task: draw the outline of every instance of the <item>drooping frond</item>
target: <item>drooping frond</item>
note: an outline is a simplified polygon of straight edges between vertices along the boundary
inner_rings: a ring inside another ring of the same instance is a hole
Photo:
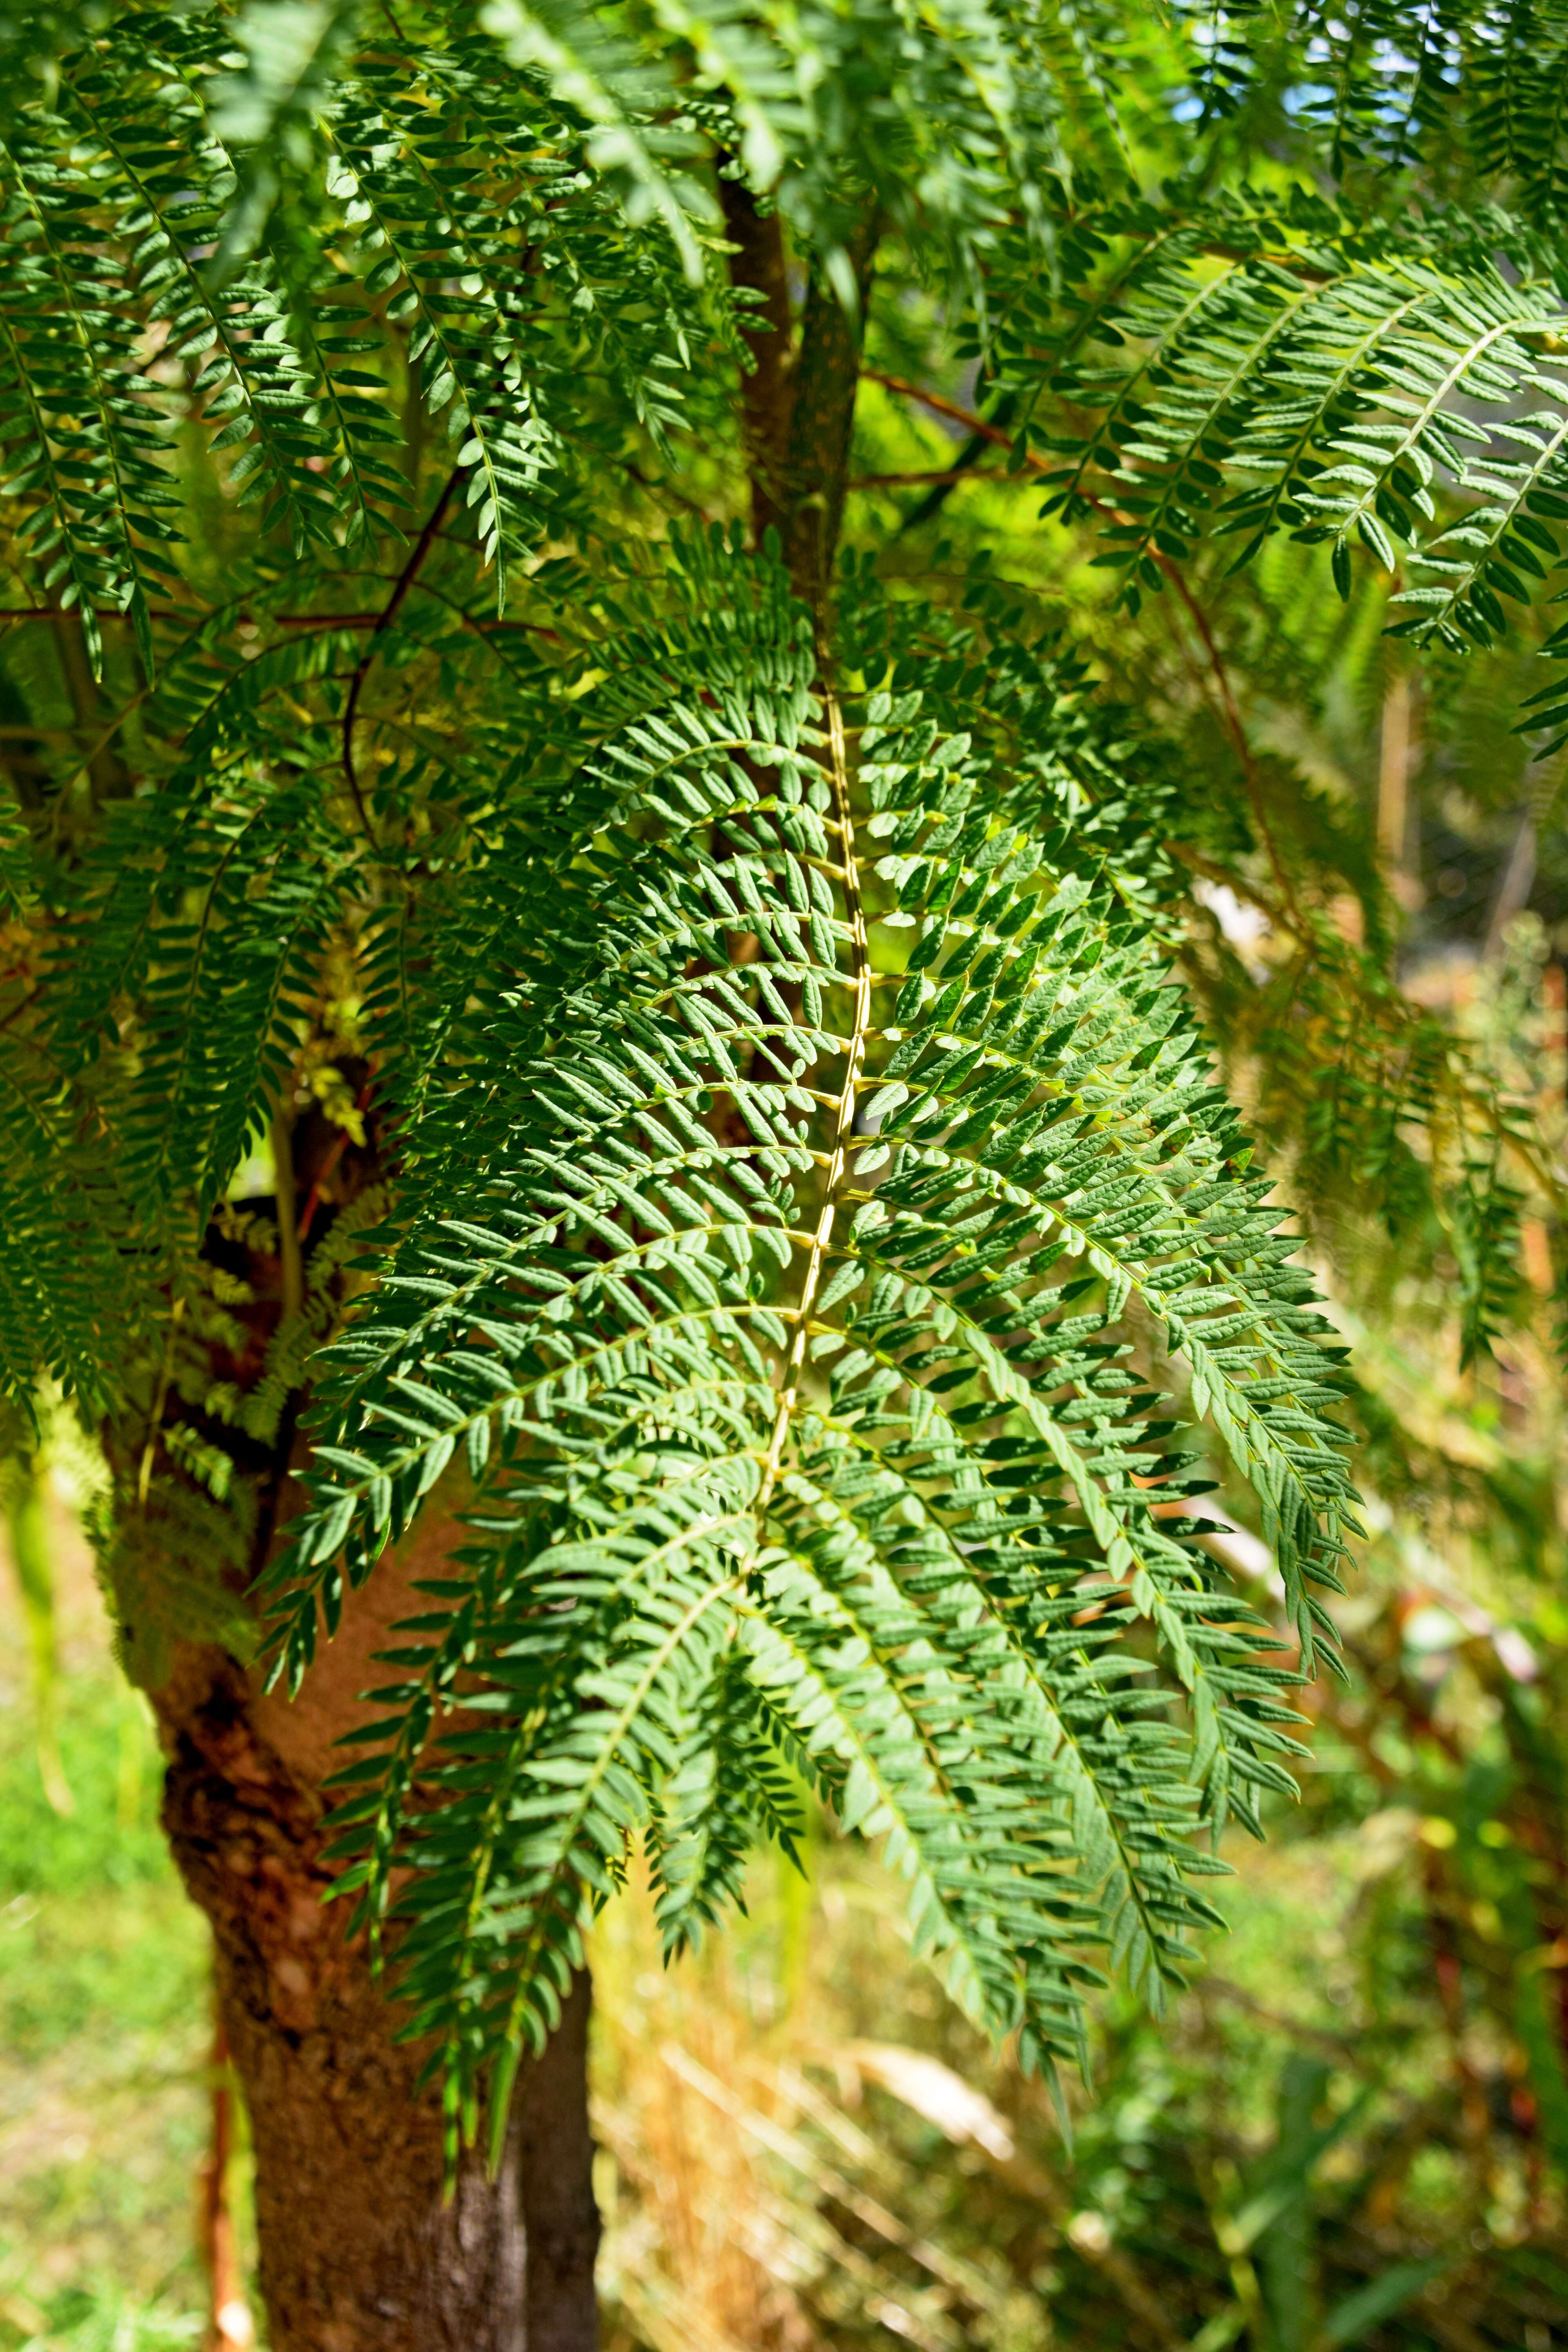
[[[1310,1289],[1142,925],[1103,889],[1057,867],[984,753],[923,718],[920,694],[876,693],[847,716],[789,636],[746,677],[667,697],[614,735],[561,794],[559,846],[519,888],[552,915],[489,1033],[481,1071],[435,1119],[425,1214],[383,1264],[373,1306],[330,1350],[311,1511],[272,1577],[283,1670],[301,1672],[342,1603],[461,1452],[474,1485],[474,1547],[437,1614],[413,1626],[340,1818],[342,1851],[378,1913],[395,1864],[412,1858],[402,1983],[461,2076],[546,2031],[589,1911],[617,1880],[629,1835],[650,1843],[673,1945],[731,1891],[737,1847],[783,1811],[755,1758],[794,1759],[910,1880],[912,1927],[974,2014],[1047,2056],[1073,2054],[1085,1951],[1099,1942],[1152,1990],[1206,1909],[1187,1886],[1193,1835],[1285,1785],[1290,1675],[1201,1548],[1167,1356],[1263,1507],[1309,1659],[1347,1525],[1347,1490]]]
[[[216,73],[230,35],[216,18],[125,16],[59,67],[52,103],[39,100],[6,135],[1,163],[12,257],[0,318],[0,425],[10,456],[12,494],[26,496],[48,585],[82,607],[96,656],[93,617],[106,604],[132,611],[147,651],[146,600],[174,570],[169,544],[181,499],[160,458],[173,417],[195,419],[243,496],[295,544],[372,549],[396,528],[409,496],[397,406],[414,368],[430,415],[443,418],[483,546],[500,566],[540,530],[538,487],[559,448],[544,385],[566,355],[532,332],[542,308],[569,318],[577,366],[601,366],[647,424],[662,428],[679,412],[668,348],[700,315],[672,257],[628,233],[609,193],[575,167],[580,134],[486,39],[457,29],[445,47],[378,49],[350,68],[341,13],[323,48],[313,22],[263,5],[244,20],[257,46],[250,83]],[[334,225],[329,249],[303,270],[291,236],[262,235],[279,174],[253,162],[258,138],[290,142],[289,113],[331,70],[332,131],[300,196]],[[290,63],[276,44],[304,40],[311,57]],[[293,97],[270,89],[298,66]],[[447,209],[461,188],[461,226]]]
[[[1241,541],[1233,561],[1244,564],[1274,531],[1331,543],[1336,583],[1346,592],[1352,551],[1363,546],[1386,568],[1409,566],[1407,631],[1447,645],[1489,644],[1508,628],[1503,599],[1528,604],[1558,562],[1568,436],[1568,383],[1555,352],[1563,310],[1555,289],[1443,266],[1429,251],[1366,259],[1325,205],[1296,197],[1271,217],[1260,205],[1224,207],[1206,219],[1112,208],[1079,247],[1085,266],[1108,250],[1116,257],[1059,310],[1025,282],[999,338],[1000,385],[1015,398],[1020,441],[1058,454],[1046,514],[1096,519],[1129,604],[1165,584],[1162,566],[1187,563],[1205,537]],[[1088,411],[1089,428],[1071,433],[1057,418]],[[1438,504],[1458,497],[1463,510],[1448,521]]]

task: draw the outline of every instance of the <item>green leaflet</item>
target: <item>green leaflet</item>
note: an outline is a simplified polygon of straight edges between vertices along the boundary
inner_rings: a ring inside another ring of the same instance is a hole
[[[1325,147],[1337,174],[1361,166],[1373,175],[1393,174],[1421,161],[1464,167],[1479,178],[1509,178],[1514,201],[1529,222],[1550,225],[1562,196],[1564,118],[1562,82],[1564,29],[1561,9],[1551,0],[1508,0],[1495,7],[1458,0],[1437,20],[1389,0],[1374,0],[1350,17],[1317,0],[1289,0],[1286,6],[1240,0],[1218,26],[1201,5],[1184,5],[1180,13],[1209,33],[1194,77],[1209,122],[1243,110],[1268,83],[1294,89],[1298,118]]]
[[[699,174],[710,140],[736,145],[746,178],[776,199],[841,282],[846,184],[873,186],[901,214],[915,154],[928,158],[921,201],[939,236],[971,259],[1015,189],[1038,237],[1041,164],[1062,166],[1061,121],[1102,139],[1108,119],[1093,53],[1070,9],[1020,43],[985,7],[952,11],[920,29],[882,0],[846,22],[831,9],[681,12],[639,32],[616,32],[579,0],[543,8],[429,9],[412,34],[339,5],[307,10],[258,0],[232,15],[128,6],[97,23],[70,9],[5,37],[18,58],[0,131],[0,456],[49,589],[82,614],[94,673],[102,671],[102,619],[128,612],[145,667],[153,667],[153,604],[182,581],[175,426],[192,426],[246,508],[293,551],[370,559],[402,541],[410,491],[402,425],[411,381],[440,429],[500,602],[586,445],[620,462],[621,435],[582,394],[594,382],[665,452],[690,413],[698,356],[740,350],[737,315],[711,267],[718,207]],[[699,83],[672,69],[671,40],[693,45]]]
[[[705,698],[678,692],[626,722],[563,792],[542,929],[454,1099],[431,1112],[425,1217],[390,1253],[366,1309],[321,1356],[312,1507],[268,1579],[278,1671],[302,1672],[327,1622],[464,1446],[475,1489],[459,1590],[395,1658],[385,1720],[345,1780],[337,1851],[373,1919],[405,1863],[400,1986],[463,2083],[548,2030],[593,1908],[615,1891],[633,1838],[647,1844],[672,1949],[732,1899],[745,1847],[790,1832],[786,1765],[808,1777],[908,1881],[911,1933],[973,2016],[1044,2063],[1080,2054],[1080,1997],[1098,1950],[1155,1999],[1209,1908],[1188,1883],[1193,1838],[1290,1783],[1292,1674],[1268,1665],[1269,1636],[1196,1543],[1194,1465],[1148,1349],[1156,1329],[1190,1372],[1193,1401],[1259,1499],[1308,1660],[1352,1506],[1305,1281],[1280,1282],[1266,1181],[1237,1171],[1235,1120],[1166,991],[1150,934],[1105,887],[1058,867],[969,737],[937,735],[914,692],[849,708],[825,698],[785,613],[764,690],[730,676]]]
[[[581,134],[485,37],[458,24],[442,42],[357,60],[346,11],[304,16],[261,2],[241,22],[130,10],[60,63],[51,94],[19,110],[0,148],[8,265],[0,309],[0,434],[11,489],[32,509],[25,527],[64,602],[80,605],[96,668],[103,609],[129,609],[151,668],[150,598],[179,580],[171,425],[192,422],[241,497],[293,547],[367,554],[398,541],[408,498],[395,370],[418,362],[503,596],[507,566],[542,530],[541,483],[559,454],[551,389],[570,400],[584,367],[602,370],[642,422],[662,434],[682,415],[678,358],[710,304],[685,287],[675,257],[645,238],[630,252],[614,198],[575,166]],[[333,223],[331,262],[311,264],[308,299],[297,253],[263,232],[281,188],[302,184]],[[559,330],[542,344],[512,299],[520,272],[529,273]],[[364,313],[367,298],[409,336],[405,356]],[[176,372],[160,384],[144,373],[148,335]],[[466,189],[462,228],[448,215],[454,182]]]
[[[1352,553],[1364,547],[1384,569],[1408,564],[1399,632],[1451,647],[1492,644],[1510,627],[1505,604],[1528,604],[1558,562],[1568,385],[1558,352],[1563,301],[1551,283],[1509,284],[1491,264],[1458,265],[1417,228],[1391,232],[1370,260],[1355,223],[1300,191],[1269,206],[1259,196],[1218,201],[1204,218],[1143,205],[1109,205],[1093,224],[1068,298],[1053,305],[1019,250],[999,332],[1003,396],[1016,414],[1020,444],[1058,453],[1044,512],[1099,516],[1106,550],[1096,561],[1120,572],[1132,609],[1209,536],[1239,541],[1239,566],[1276,530],[1331,545],[1335,583],[1348,594]],[[1095,418],[1088,435],[1072,438],[1046,419],[1062,395]],[[1458,520],[1439,523],[1436,497],[1453,485],[1464,501]]]

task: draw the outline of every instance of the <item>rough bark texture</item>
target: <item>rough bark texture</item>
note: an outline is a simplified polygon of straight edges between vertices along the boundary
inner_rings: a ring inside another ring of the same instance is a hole
[[[846,496],[860,341],[878,231],[875,211],[868,206],[844,242],[858,291],[859,317],[851,318],[833,284],[820,272],[814,272],[803,314],[799,352],[795,368],[788,449],[784,473],[784,552],[796,593],[820,616],[826,609]]]
[[[586,2075],[587,1979],[580,1979],[558,2034],[537,2064],[520,2071],[503,2168],[492,2183],[477,2155],[463,2159],[453,2198],[444,2199],[444,2124],[438,2091],[413,2096],[426,2051],[395,2039],[402,2016],[372,1973],[364,1943],[346,1940],[347,1905],[325,1902],[333,1874],[324,1858],[322,1782],[343,1760],[339,1740],[374,1714],[360,1695],[386,1677],[376,1654],[407,1640],[392,1628],[430,1603],[413,1585],[440,1573],[463,1532],[435,1499],[408,1541],[384,1556],[291,1700],[271,1693],[215,1643],[154,1641],[136,1578],[116,1600],[121,1641],[151,1691],[167,1757],[163,1822],[188,1889],[213,1926],[220,2017],[248,2107],[255,2147],[260,2281],[273,2352],[595,2352],[597,2332],[592,2273],[599,2228],[592,2195]],[[229,1452],[258,1498],[253,1555],[224,1571],[237,1616],[254,1576],[302,1498],[293,1477],[306,1450],[291,1407],[270,1441],[209,1420],[203,1399],[212,1385],[255,1386],[280,1315],[300,1293],[310,1253],[342,1206],[382,1178],[375,1139],[357,1146],[312,1109],[276,1132],[279,1197],[253,1204],[270,1220],[280,1247],[214,1225],[206,1254],[243,1291],[211,1349],[207,1382],[194,1398],[171,1384],[159,1412]],[[129,1517],[146,1538],[145,1453],[108,1427],[104,1442]],[[344,1070],[370,1100],[370,1071]],[[176,1486],[184,1475],[174,1459],[159,1475]]]
[[[593,2151],[586,2092],[590,1980],[584,1971],[576,1979],[558,2030],[541,2057],[521,2072],[514,2110],[516,2159],[526,2236],[526,2352],[587,2352],[597,2341],[594,2269],[601,2227],[592,2189]]]
[[[163,1821],[188,1889],[214,1927],[220,2011],[253,2121],[261,2286],[275,2352],[592,2352],[597,2341],[592,2273],[597,2238],[586,2100],[587,1978],[580,1979],[558,2034],[541,2061],[520,2075],[504,2165],[492,2183],[477,2154],[463,2160],[454,2198],[443,2200],[443,2132],[438,2094],[413,2095],[423,2050],[394,2040],[397,2019],[360,1942],[344,1939],[344,1909],[321,1901],[332,1876],[321,1855],[320,1785],[339,1734],[363,1713],[357,1698],[393,1620],[409,1612],[416,1559],[383,1563],[294,1703],[265,1696],[223,1651],[185,1644],[156,1700],[169,1755]]]
[[[763,215],[744,183],[721,179],[719,185],[728,238],[736,248],[730,261],[731,282],[762,297],[747,314],[759,322],[743,335],[755,366],[742,381],[742,426],[751,482],[753,535],[758,545],[769,526],[784,530],[784,478],[789,446],[793,363],[792,342],[793,320],[781,225],[775,212]]]

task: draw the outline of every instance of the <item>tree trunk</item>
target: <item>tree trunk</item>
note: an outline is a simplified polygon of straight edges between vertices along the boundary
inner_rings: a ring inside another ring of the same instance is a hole
[[[763,214],[744,182],[721,178],[719,185],[727,236],[735,248],[730,262],[731,283],[761,298],[742,316],[756,322],[742,330],[754,366],[741,379],[742,415],[752,493],[753,538],[759,548],[767,528],[784,529],[784,475],[788,458],[793,371],[793,320],[781,224],[776,211]]]
[[[266,1694],[220,1649],[182,1644],[172,1677],[154,1696],[169,1755],[163,1821],[186,1885],[214,1927],[220,2012],[248,2105],[255,2149],[260,2283],[273,2352],[592,2352],[597,2341],[592,2273],[597,2240],[586,2095],[587,1977],[579,1978],[560,2029],[542,2059],[521,2072],[502,2169],[492,2182],[478,2152],[464,2155],[453,2197],[443,2200],[443,2122],[438,2088],[414,2096],[424,2048],[395,2040],[399,2014],[371,1971],[363,1941],[344,1939],[345,1909],[325,1901],[333,1873],[322,1858],[321,1781],[335,1762],[333,1743],[364,1711],[358,1702],[394,1621],[416,1605],[406,1585],[420,1562],[384,1560],[293,1703]],[[429,1574],[431,1538],[454,1534],[439,1525],[415,1541]]]
[[[445,2197],[445,2121],[438,2085],[414,2095],[427,2048],[397,2038],[406,2017],[372,1970],[364,1939],[347,1939],[348,1904],[331,1902],[322,1784],[342,1762],[342,1738],[378,1714],[361,1696],[386,1677],[377,1654],[408,1639],[393,1629],[431,1604],[416,1583],[442,1574],[465,1532],[433,1496],[407,1541],[385,1552],[291,1699],[268,1691],[216,1640],[170,1639],[159,1606],[190,1577],[225,1597],[199,1621],[218,1628],[246,1617],[251,1583],[301,1500],[292,1475],[305,1456],[295,1398],[269,1438],[209,1417],[203,1400],[214,1386],[254,1390],[280,1318],[302,1297],[310,1248],[345,1202],[381,1180],[375,1143],[351,1146],[318,1112],[277,1127],[279,1196],[245,1204],[276,1222],[277,1254],[253,1234],[209,1233],[208,1254],[238,1295],[195,1380],[164,1382],[152,1426],[104,1429],[125,1535],[105,1563],[123,1654],[155,1706],[167,1760],[163,1822],[187,1889],[213,1927],[219,2015],[248,2109],[255,2153],[259,2280],[273,2352],[595,2352],[597,2332],[593,2278],[597,2240],[587,2102],[588,1978],[579,1977],[553,2041],[517,2078],[503,2165],[492,2182],[478,2152],[463,2156],[453,2195]],[[247,1557],[182,1559],[185,1473],[176,1454],[156,1466],[154,1441],[175,1422],[227,1451],[256,1496]]]
[[[763,214],[742,182],[722,179],[719,184],[731,253],[731,281],[759,298],[745,314],[758,324],[743,331],[755,365],[742,382],[742,423],[751,481],[754,537],[759,545],[766,527],[777,528],[793,587],[822,624],[844,509],[861,340],[879,226],[875,203],[868,198],[851,225],[843,247],[856,290],[858,315],[853,317],[822,268],[814,270],[806,289],[797,348],[791,351],[792,314],[781,226],[776,213]]]
[[[845,250],[856,288],[858,317],[851,317],[838,290],[820,269],[814,271],[803,311],[799,352],[795,365],[784,495],[783,539],[784,560],[796,593],[817,616],[820,627],[826,605],[845,503],[860,346],[879,228],[875,205],[868,201],[846,240]]]

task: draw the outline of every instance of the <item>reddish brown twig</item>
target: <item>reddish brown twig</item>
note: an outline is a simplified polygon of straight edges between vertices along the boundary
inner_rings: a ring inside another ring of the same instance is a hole
[[[918,400],[931,410],[964,425],[971,433],[1011,450],[1015,436],[997,425],[956,404],[906,379],[868,367],[861,367],[861,375],[900,395]],[[1026,462],[1037,468],[1043,463],[1030,455]]]
[[[1206,615],[1177,566],[1168,558],[1155,551],[1154,561],[1182,599],[1205,649],[1230,733],[1237,747],[1250,804],[1279,889],[1298,928],[1304,928],[1294,889],[1279,851],[1259,786],[1250,748],[1222,657]],[[1115,512],[1097,499],[1092,502],[1103,511]]]
[[[1206,616],[1176,562],[1160,551],[1150,548],[1152,560],[1181,599],[1199,635],[1218,691],[1223,718],[1237,751],[1249,802],[1279,893],[1299,928],[1305,928],[1295,892],[1282,861],[1265,805],[1252,754],[1223,658]],[[935,413],[964,425],[973,434],[1013,451],[1016,436],[976,413],[897,375],[868,368],[861,373],[898,394],[918,400]],[[1114,520],[1125,523],[1131,519],[1108,502],[1086,491],[1086,501]],[[1022,454],[1022,464],[1033,472],[1049,472],[1047,462],[1026,449]]]
[[[351,679],[344,709],[342,731],[342,757],[343,769],[363,827],[373,846],[376,845],[356,772],[353,749],[353,735],[358,704],[364,682],[377,656],[379,639],[394,623],[428,551],[451,499],[469,469],[458,465],[448,477],[371,633],[371,638]]]
[[[851,489],[901,487],[921,487],[929,488],[952,486],[967,481],[994,481],[997,477],[984,475],[974,467],[960,467],[944,470],[921,470],[872,474],[852,478],[847,486]]]
[[[303,1245],[323,1191],[351,1139],[349,1130],[345,1126],[331,1145],[311,1186],[299,1217],[297,1227],[298,1242]],[[373,1079],[367,1079],[356,1098],[355,1110],[363,1112],[368,1106],[374,1084]]]

